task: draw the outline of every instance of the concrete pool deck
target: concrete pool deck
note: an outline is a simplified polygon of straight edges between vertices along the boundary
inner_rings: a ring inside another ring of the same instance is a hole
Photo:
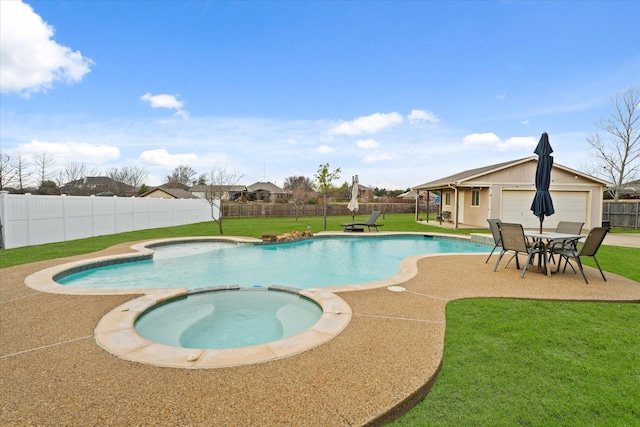
[[[587,286],[580,276],[571,273],[547,276],[531,268],[523,280],[513,264],[494,273],[492,261],[485,265],[486,255],[458,255],[432,256],[418,260],[418,274],[400,284],[406,292],[391,292],[384,288],[335,293],[352,307],[352,319],[346,328],[332,340],[302,353],[265,363],[218,369],[184,369],[157,367],[123,360],[104,351],[95,343],[95,327],[106,313],[140,295],[67,295],[38,292],[24,285],[25,278],[35,272],[70,261],[131,252],[129,242],[92,254],[34,263],[0,270],[0,425],[262,425],[307,425],[329,426],[380,425],[406,411],[425,395],[435,380],[442,361],[445,327],[445,306],[449,300],[476,297],[496,297],[588,301],[640,301],[640,283],[606,272],[608,282],[603,282],[597,269],[585,268],[590,282]]]

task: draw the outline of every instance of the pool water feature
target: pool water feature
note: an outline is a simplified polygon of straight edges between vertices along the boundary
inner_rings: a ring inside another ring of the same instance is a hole
[[[142,313],[135,323],[134,328],[139,335],[154,342],[176,347],[199,349],[218,349],[250,346],[280,340],[297,334],[307,329],[320,320],[323,310],[317,303],[297,293],[274,289],[239,288],[234,290],[219,290],[193,293],[160,304]]]
[[[305,289],[373,282],[393,276],[398,272],[402,260],[413,255],[448,253],[489,253],[490,246],[457,239],[435,237],[420,235],[398,235],[381,237],[316,237],[288,243],[266,244],[241,244],[217,241],[182,243],[153,247],[153,258],[88,269],[79,272],[58,274],[55,279],[58,283],[75,287],[95,289],[140,289],[181,287],[193,289],[215,286],[238,285],[247,287],[279,285]]]

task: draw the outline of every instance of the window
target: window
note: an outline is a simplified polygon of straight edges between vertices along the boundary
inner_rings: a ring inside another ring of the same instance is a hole
[[[445,205],[451,205],[451,192],[446,192],[445,195]]]
[[[478,190],[472,190],[472,200],[471,205],[474,206],[479,206],[480,204],[480,191]]]

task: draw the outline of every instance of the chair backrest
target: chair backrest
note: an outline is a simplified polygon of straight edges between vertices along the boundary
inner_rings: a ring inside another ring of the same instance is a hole
[[[557,226],[556,231],[557,233],[572,234],[580,234],[582,230],[584,223],[580,222],[560,221]]]
[[[501,240],[500,236],[499,225],[501,223],[500,219],[487,219],[488,223],[489,223],[489,227],[492,233],[493,238],[496,245],[500,245]]]
[[[528,247],[522,225],[515,223],[501,223],[499,225],[501,245],[504,250],[528,253]]]
[[[382,212],[383,211],[373,211],[372,213],[365,223],[367,225],[371,225],[375,224],[376,221]]]
[[[592,229],[591,229],[579,253],[579,256],[594,256],[597,252],[604,239],[610,228],[608,227],[597,227]]]

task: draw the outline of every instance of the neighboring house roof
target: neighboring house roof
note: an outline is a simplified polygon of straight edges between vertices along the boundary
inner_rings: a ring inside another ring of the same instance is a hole
[[[622,185],[622,191],[623,195],[628,196],[636,196],[636,198],[639,192],[640,194],[640,180],[636,180],[634,181],[630,181]]]
[[[640,180],[636,180],[634,181],[630,181],[623,184],[623,188],[627,189],[625,188],[635,189],[635,191],[639,191],[637,190],[640,189]]]
[[[167,196],[167,198],[184,199],[198,199],[189,191],[177,188],[168,188],[156,187],[140,195],[139,197],[148,197],[152,194],[158,195],[156,193],[161,193]]]
[[[289,193],[271,182],[257,182],[248,186],[247,189],[251,192],[263,191],[272,194],[276,194]]]
[[[104,193],[112,190],[123,191],[129,191],[134,187],[105,176],[98,176],[96,177],[87,177],[69,182],[60,188],[61,192],[67,193],[79,188],[83,189],[89,193],[96,192]]]
[[[227,192],[242,192],[247,191],[247,187],[243,185],[223,185],[219,186],[214,186]],[[211,185],[194,185],[188,190],[191,192],[207,192],[210,186]]]
[[[449,186],[464,186],[465,181],[471,181],[496,172],[530,162],[537,162],[538,158],[537,155],[525,158],[486,166],[465,171],[430,182],[412,187],[412,190],[418,190],[437,189]],[[576,175],[592,181],[601,185],[606,186],[607,182],[586,174],[556,163],[552,167],[562,169]]]
[[[92,187],[102,186],[119,185],[127,185],[117,181],[105,176],[98,176],[96,177],[87,177],[66,183],[65,186],[77,187],[81,186]]]

